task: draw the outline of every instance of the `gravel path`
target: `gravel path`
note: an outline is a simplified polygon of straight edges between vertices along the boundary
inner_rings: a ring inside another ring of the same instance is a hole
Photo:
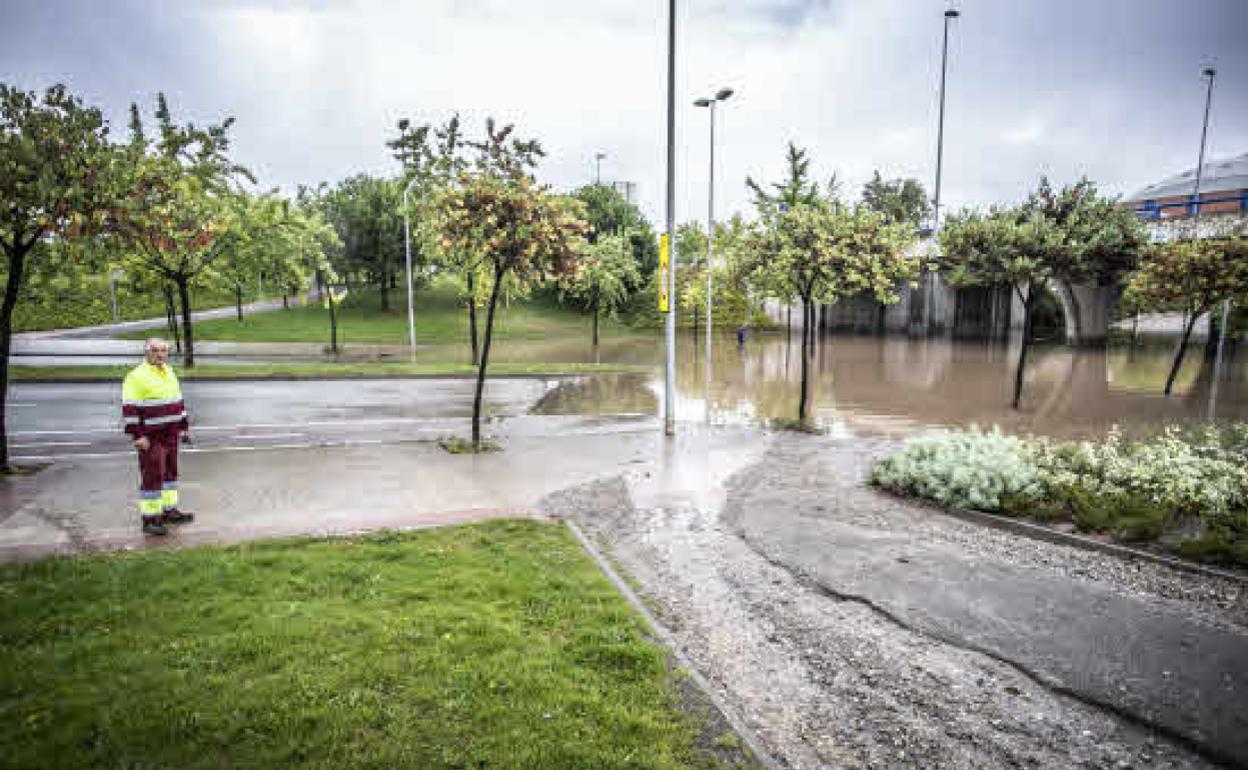
[[[774,755],[794,768],[1011,768],[1197,768],[1214,766],[1186,746],[1110,712],[1056,692],[1009,663],[908,628],[864,602],[841,598],[758,553],[730,525],[735,501],[748,489],[787,490],[786,515],[833,516],[869,532],[904,533],[1080,581],[1090,581],[1165,604],[1214,629],[1243,630],[1247,613],[1238,587],[1145,564],[1127,564],[1109,556],[1026,540],[970,524],[862,487],[861,483],[871,458],[898,446],[890,441],[857,438],[845,440],[783,435],[775,437],[762,460],[733,475],[726,485],[727,513],[685,500],[654,497],[641,471],[559,492],[542,502],[548,512],[575,516],[632,578],[700,670]]]

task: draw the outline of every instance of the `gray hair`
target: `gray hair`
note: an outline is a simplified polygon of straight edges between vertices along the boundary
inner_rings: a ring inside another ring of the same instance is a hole
[[[152,346],[157,343],[162,344],[167,348],[168,346],[168,341],[161,337],[150,337],[145,340],[144,347],[144,351],[146,352],[151,349]]]

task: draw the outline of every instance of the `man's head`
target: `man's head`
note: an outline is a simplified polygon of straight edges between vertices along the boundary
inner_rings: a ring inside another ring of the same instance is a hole
[[[146,340],[145,347],[145,357],[148,363],[158,367],[163,367],[166,363],[168,359],[169,348],[167,341],[161,338],[152,337]]]

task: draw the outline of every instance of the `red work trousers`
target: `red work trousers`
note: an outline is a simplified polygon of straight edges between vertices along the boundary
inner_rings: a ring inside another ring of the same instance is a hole
[[[141,477],[140,490],[146,493],[159,493],[166,489],[176,488],[176,483],[178,476],[178,450],[179,432],[175,429],[168,429],[146,435],[150,443],[148,450],[137,452]]]

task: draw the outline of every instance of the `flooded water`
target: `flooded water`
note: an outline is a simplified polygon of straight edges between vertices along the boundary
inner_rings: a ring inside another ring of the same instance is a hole
[[[899,337],[823,336],[811,364],[813,412],[818,423],[832,430],[904,435],[941,427],[998,425],[1007,432],[1068,437],[1097,437],[1116,424],[1129,434],[1148,433],[1167,423],[1197,421],[1213,414],[1220,419],[1248,418],[1248,385],[1241,351],[1232,351],[1215,394],[1212,384],[1212,368],[1203,358],[1203,345],[1191,345],[1172,398],[1161,395],[1174,347],[1167,343],[1139,346],[1113,345],[1105,349],[1032,346],[1029,356],[1022,408],[1010,409],[1017,345]],[[715,341],[708,382],[703,339],[683,330],[678,341],[677,420],[730,424],[796,417],[800,382],[799,335],[755,334],[741,347],[729,335]],[[656,365],[655,372],[604,375],[569,381],[547,392],[532,411],[547,414],[629,412],[658,413],[662,396],[662,338],[604,340],[596,358],[587,344],[582,351],[563,349],[564,359]],[[509,357],[524,352],[513,347]]]

